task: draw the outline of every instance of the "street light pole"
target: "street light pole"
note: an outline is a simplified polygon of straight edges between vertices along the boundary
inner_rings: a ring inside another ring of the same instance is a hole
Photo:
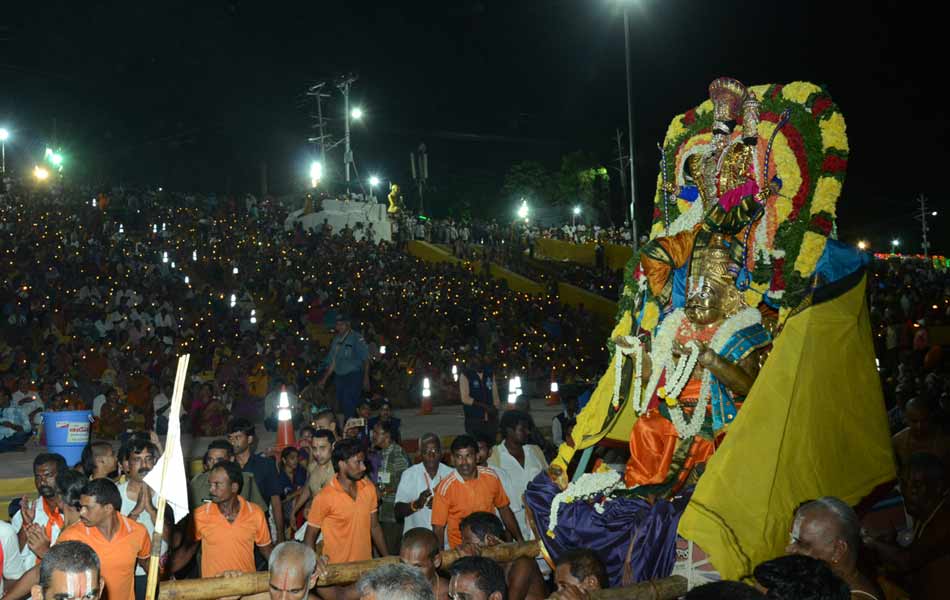
[[[629,5],[624,10],[625,64],[626,68],[627,104],[629,140],[630,194],[630,215],[633,252],[637,254],[639,242],[636,218],[636,189],[634,139],[634,128],[630,47],[629,20]]]
[[[4,177],[6,172],[5,165],[5,143],[9,137],[9,130],[5,128],[0,128],[0,155],[2,155],[2,164],[0,164],[0,172]]]

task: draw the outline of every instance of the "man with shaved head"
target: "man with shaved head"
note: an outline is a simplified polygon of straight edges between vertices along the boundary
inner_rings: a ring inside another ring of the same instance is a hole
[[[318,557],[313,549],[295,541],[279,543],[270,554],[268,570],[270,575],[268,591],[243,597],[247,600],[305,600],[317,600],[318,596],[310,592],[320,577],[326,574],[326,557]],[[222,574],[226,577],[235,577],[245,575],[243,571],[229,571]]]
[[[854,597],[873,598],[883,600],[884,596],[877,584],[858,569],[859,551],[861,547],[861,526],[857,516],[851,507],[840,499],[828,496],[804,504],[796,511],[790,534],[790,542],[786,549],[787,554],[805,555],[826,562],[835,574],[848,585]]]
[[[419,527],[408,530],[402,538],[400,550],[400,561],[404,564],[419,569],[432,588],[436,600],[448,600],[448,580],[440,576],[438,571],[441,567],[441,559],[439,552],[441,546],[431,529]]]

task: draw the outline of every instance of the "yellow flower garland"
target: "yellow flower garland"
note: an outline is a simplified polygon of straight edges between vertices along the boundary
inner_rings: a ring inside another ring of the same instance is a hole
[[[822,235],[808,230],[804,235],[798,256],[795,263],[795,270],[804,277],[809,277],[813,273],[822,254],[826,243],[826,238]]]
[[[831,148],[844,151],[849,151],[849,146],[846,131],[846,126],[843,115],[839,112],[835,112],[829,118],[821,120],[819,124],[821,132],[823,150],[826,151]]]
[[[836,203],[841,193],[842,186],[838,180],[832,177],[821,177],[817,183],[811,209],[812,216],[823,211],[830,213],[833,217],[836,213]]]
[[[811,95],[822,90],[817,85],[807,82],[798,81],[787,84],[783,87],[781,92],[783,97],[789,100],[803,105]]]

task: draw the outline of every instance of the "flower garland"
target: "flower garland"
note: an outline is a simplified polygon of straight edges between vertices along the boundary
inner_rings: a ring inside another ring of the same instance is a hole
[[[696,435],[701,429],[706,417],[706,411],[711,394],[711,375],[708,369],[703,370],[700,393],[697,404],[690,419],[687,419],[677,401],[679,394],[688,382],[698,359],[699,346],[691,341],[687,346],[691,349],[689,357],[674,361],[672,354],[672,346],[676,333],[685,317],[685,312],[681,309],[676,309],[661,325],[655,337],[651,355],[654,367],[644,395],[646,405],[656,392],[669,406],[670,420],[674,425],[680,438],[685,439]],[[745,308],[721,324],[709,343],[709,348],[718,353],[722,351],[728,341],[736,332],[761,322],[761,314],[756,308]],[[660,377],[663,372],[668,372],[666,389],[657,387]]]
[[[642,387],[642,362],[643,350],[641,341],[637,338],[632,336],[625,336],[621,338],[628,346],[615,345],[614,369],[615,368],[613,392],[611,403],[615,411],[619,409],[620,390],[622,379],[623,355],[634,355],[634,368],[633,379],[631,383],[632,405],[637,416],[645,412],[649,399],[643,400]]]
[[[569,504],[578,500],[587,501],[603,496],[603,500],[594,507],[598,513],[603,513],[603,503],[609,500],[608,495],[615,490],[625,487],[618,471],[611,470],[603,473],[585,473],[576,481],[569,484],[567,488],[559,493],[553,498],[550,509],[549,522],[546,535],[553,539],[557,525],[559,508],[562,503]]]

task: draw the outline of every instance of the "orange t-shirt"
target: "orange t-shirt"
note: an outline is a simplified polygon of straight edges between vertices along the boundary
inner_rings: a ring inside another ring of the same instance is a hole
[[[324,552],[329,558],[329,563],[339,563],[372,559],[372,545],[371,532],[372,514],[378,511],[378,499],[375,486],[365,477],[356,482],[357,495],[355,499],[343,489],[335,475],[323,488],[313,501],[307,520],[309,525],[320,528],[324,536]]]
[[[496,509],[508,506],[510,501],[497,474],[491,468],[477,467],[477,477],[466,482],[457,471],[442,479],[433,494],[432,515],[431,519],[432,525],[447,526],[447,533],[450,547],[454,548],[463,543],[459,525],[463,519],[474,512],[485,512],[494,513]]]
[[[269,528],[263,512],[258,506],[238,496],[240,508],[233,522],[228,522],[217,505],[213,503],[207,503],[197,508],[194,513],[195,537],[202,542],[201,574],[203,578],[218,576],[225,571],[234,570],[251,573],[256,571],[254,556],[254,545],[266,546],[272,543]]]
[[[78,522],[65,529],[58,538],[57,542],[70,541],[78,541],[89,545],[99,557],[101,576],[104,582],[107,600],[135,600],[134,579],[137,560],[147,558],[151,550],[150,537],[145,527],[121,514],[115,513],[120,522],[112,540],[106,540],[99,529],[86,527],[82,522]]]

